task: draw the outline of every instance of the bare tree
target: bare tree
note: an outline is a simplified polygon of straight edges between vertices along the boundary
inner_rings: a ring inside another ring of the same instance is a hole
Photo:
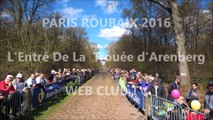
[[[155,3],[159,5],[163,8],[172,16],[173,28],[175,35],[175,40],[177,47],[177,55],[186,56],[186,52],[185,45],[186,39],[184,34],[183,25],[183,21],[180,15],[179,9],[176,0],[169,0],[167,1],[168,5],[165,4],[159,0],[147,0],[154,3]],[[184,59],[183,61],[179,61],[179,72],[182,77],[183,75],[183,81],[181,82],[184,86],[189,84],[190,82],[190,75],[188,65],[186,60]]]

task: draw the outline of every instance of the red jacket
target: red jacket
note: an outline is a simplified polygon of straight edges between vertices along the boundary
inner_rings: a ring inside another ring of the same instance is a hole
[[[203,115],[202,115],[198,113],[194,113],[190,112],[191,113],[188,113],[186,120],[204,120],[204,119]]]
[[[10,94],[15,91],[15,90],[12,84],[10,87],[6,87],[7,83],[6,85],[5,80],[4,80],[0,82],[0,90],[2,91],[3,95],[7,96],[6,97]]]

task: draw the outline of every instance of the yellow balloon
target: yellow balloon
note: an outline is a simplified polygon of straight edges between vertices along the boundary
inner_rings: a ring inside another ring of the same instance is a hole
[[[201,106],[201,103],[197,100],[193,100],[191,103],[191,108],[196,111],[200,110]]]

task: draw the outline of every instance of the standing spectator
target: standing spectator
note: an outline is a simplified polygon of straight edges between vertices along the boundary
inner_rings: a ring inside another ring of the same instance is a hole
[[[142,76],[141,72],[138,72],[136,76],[137,77],[136,80],[135,85],[138,89],[142,84],[143,80],[143,76]],[[144,82],[145,82],[145,81],[144,80]]]
[[[204,113],[207,115],[211,116],[213,119],[213,80],[209,80],[208,85],[208,89],[205,95],[204,100]]]
[[[144,76],[145,82],[143,82],[141,86],[142,92],[147,93],[149,88],[150,88],[151,84],[149,76],[145,76],[145,78]]]
[[[14,87],[16,91],[21,92],[25,90],[26,90],[27,85],[24,80],[23,77],[24,76],[20,73],[18,73],[16,77],[16,80],[14,84]]]
[[[9,113],[11,109],[10,108],[12,107],[17,108],[15,107],[14,107],[14,103],[10,101],[13,101],[17,98],[15,98],[13,93],[17,94],[16,93],[15,91],[14,93],[15,90],[12,84],[13,76],[11,75],[7,75],[5,79],[6,80],[1,81],[0,84],[0,91],[2,91],[2,99],[6,98],[10,98],[8,99],[7,100],[5,103],[2,104],[6,105],[6,114],[10,114]],[[15,112],[16,114],[16,110],[18,109],[12,109],[13,116]],[[9,96],[10,95],[12,96]]]
[[[143,83],[142,78],[138,77],[140,78],[137,78],[137,80],[135,84],[136,89],[137,88],[140,88],[141,90],[142,81]]]
[[[131,76],[132,78],[136,78],[137,77],[137,73],[135,69],[136,68],[132,68],[131,72]]]
[[[149,77],[151,85],[155,85],[154,84],[155,77],[154,77],[151,75],[147,76]]]
[[[59,68],[56,76],[57,79],[61,79],[62,77],[62,70],[60,69]]]
[[[160,78],[159,73],[155,73],[155,77],[158,78],[160,84],[162,85],[163,84],[163,80]]]
[[[15,91],[15,90],[12,84],[13,76],[11,75],[7,75],[5,79],[6,80],[1,81],[0,84],[0,89],[5,97],[6,97],[10,94]]]
[[[28,89],[27,85],[28,87],[27,82],[24,81],[24,78],[22,74],[20,73],[18,73],[16,77],[16,80],[14,84],[15,90],[19,92],[20,94],[21,92],[22,103],[22,107],[23,105],[22,109],[25,113],[26,112],[30,110],[31,96],[31,92],[29,88]]]
[[[45,78],[44,74],[42,72],[36,79],[36,84],[39,84],[44,85],[48,84],[48,82]]]
[[[180,90],[180,86],[181,76],[176,76],[176,78],[174,82],[170,83],[169,87],[168,88],[168,95],[167,99],[173,102],[174,100],[174,99],[171,94],[174,89],[176,89]]]
[[[67,74],[70,79],[70,81],[74,83],[76,79],[75,75],[73,74],[76,74],[72,72],[71,74]]]
[[[157,78],[154,79],[154,84],[152,85],[151,86],[148,90],[150,92],[152,92],[150,93],[158,97],[165,98],[166,98],[165,89],[164,88],[160,83],[159,79]]]
[[[199,96],[198,91],[198,83],[194,82],[193,84],[192,82],[192,86],[188,91],[186,96],[186,100],[189,105],[190,105],[191,101],[196,100],[198,100],[198,94]]]
[[[116,69],[115,77],[117,84],[120,78],[120,73],[118,69]]]
[[[36,86],[36,78],[35,80],[36,76],[35,74],[31,74],[30,78],[27,79],[26,84],[27,82],[27,87],[30,88],[32,88]]]
[[[0,89],[0,105],[3,99],[4,101],[5,97],[6,96],[4,96],[2,91]]]
[[[157,98],[159,97],[164,98],[166,97],[165,92],[165,88],[164,90],[163,86],[160,85],[158,78],[154,78],[153,83],[154,84],[149,83],[151,84],[149,88],[148,89],[148,94],[151,95],[151,94],[155,95],[153,99],[151,100],[153,100],[152,103],[154,106],[161,106],[163,105],[163,101]],[[153,114],[156,118],[154,119],[163,120],[163,118],[157,114],[158,110],[157,108],[154,108],[152,112],[153,112]]]
[[[37,77],[42,73],[39,72],[35,72],[35,77]]]
[[[67,67],[66,69],[65,67],[62,74],[62,76],[65,76],[68,71]]]
[[[137,81],[137,78],[136,77],[132,77],[130,82],[127,83],[130,84],[135,85]]]
[[[125,77],[124,78],[127,83],[130,82],[130,77],[128,72],[125,72]]]
[[[56,82],[57,80],[56,76],[57,72],[55,70],[51,70],[51,73],[49,79],[48,77],[49,83]]]

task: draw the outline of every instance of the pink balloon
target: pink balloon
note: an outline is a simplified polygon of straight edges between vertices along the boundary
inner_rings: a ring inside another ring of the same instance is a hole
[[[173,90],[172,91],[172,96],[174,99],[178,99],[180,96],[181,95],[179,90],[175,89]]]

